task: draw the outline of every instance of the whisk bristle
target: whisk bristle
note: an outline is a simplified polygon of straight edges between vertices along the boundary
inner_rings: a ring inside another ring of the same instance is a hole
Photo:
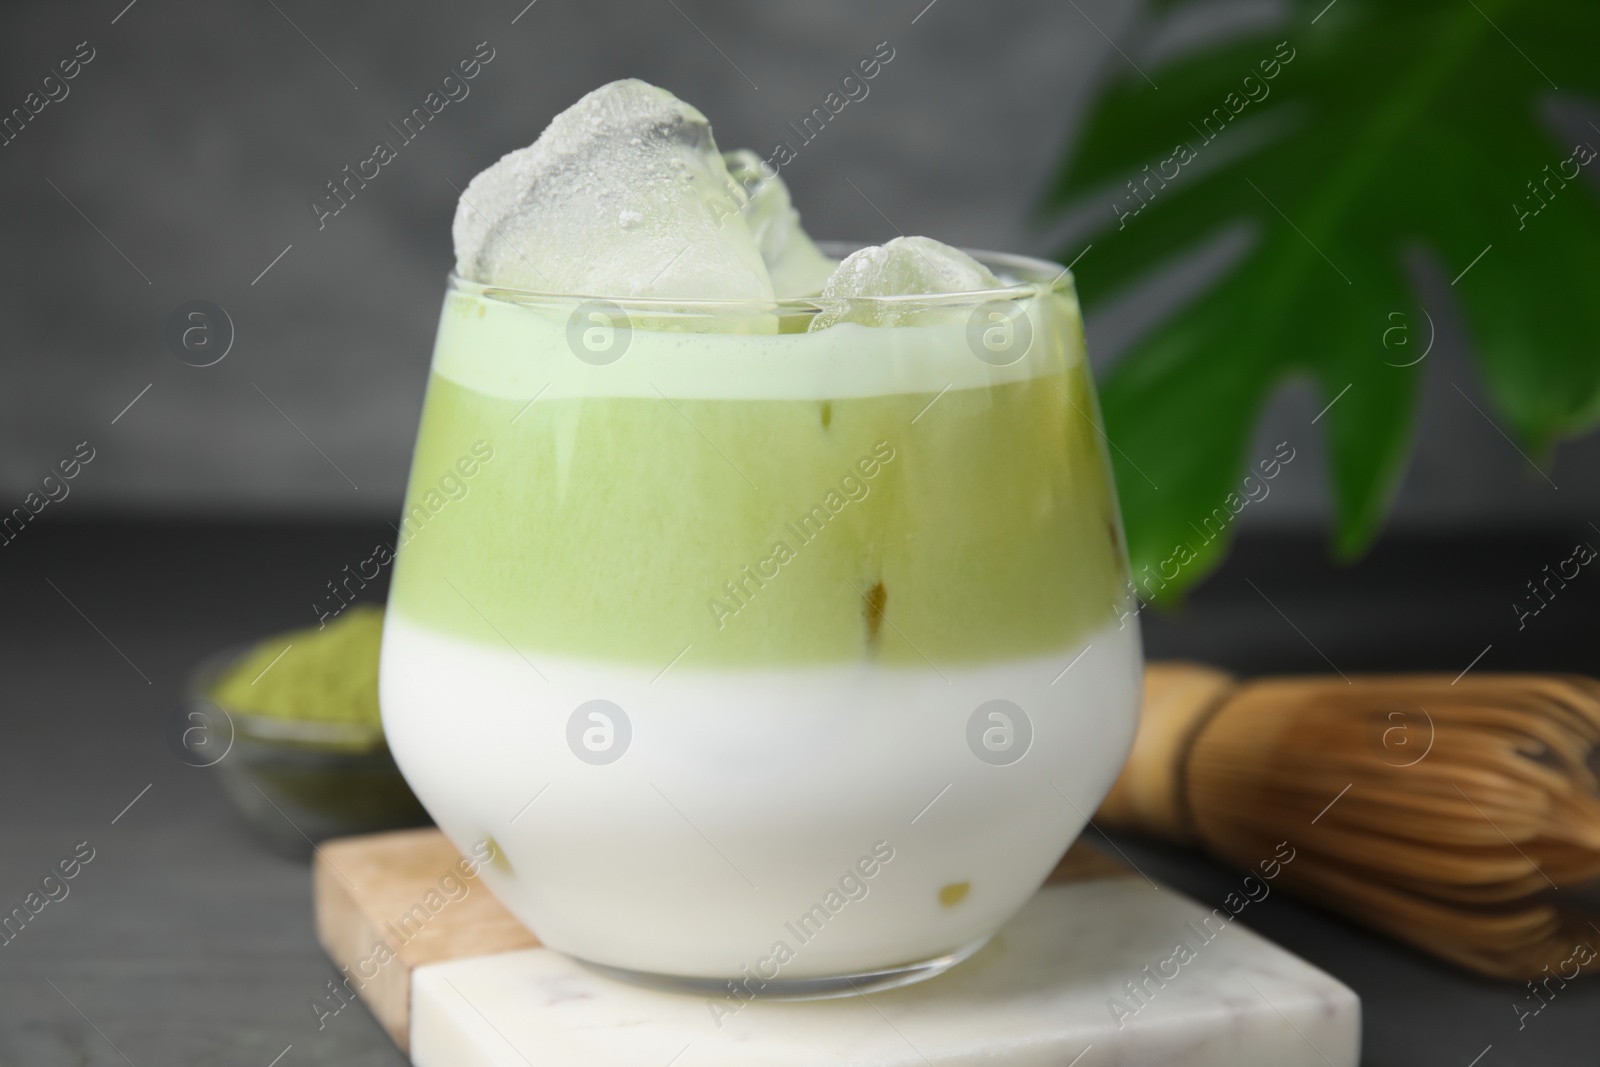
[[[1500,977],[1532,978],[1573,957],[1576,944],[1600,944],[1600,922],[1572,904],[1562,891],[1600,878],[1600,786],[1594,768],[1600,744],[1600,681],[1574,676],[1505,675],[1266,679],[1236,686],[1208,667],[1153,665],[1147,675],[1147,717],[1129,767],[1100,814],[1111,826],[1197,839],[1218,856],[1251,869],[1286,839],[1298,852],[1279,884],[1371,927],[1479,972]]]

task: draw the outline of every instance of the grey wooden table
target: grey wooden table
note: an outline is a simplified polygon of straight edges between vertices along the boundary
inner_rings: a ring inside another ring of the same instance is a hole
[[[46,515],[0,553],[0,913],[22,905],[53,867],[86,841],[94,856],[0,951],[0,1067],[75,1065],[385,1065],[405,1063],[364,1009],[350,1008],[319,1025],[307,1003],[334,973],[313,937],[307,869],[260,846],[229,808],[209,770],[188,767],[170,752],[164,734],[188,668],[208,651],[276,629],[308,623],[314,596],[347,563],[365,558],[383,526],[56,524]],[[1151,653],[1194,656],[1244,671],[1325,671],[1324,654],[1346,671],[1405,667],[1458,670],[1489,644],[1483,667],[1600,671],[1600,581],[1586,574],[1521,633],[1508,604],[1524,581],[1566,554],[1575,533],[1507,541],[1412,542],[1388,545],[1355,572],[1333,571],[1313,540],[1248,541],[1222,575],[1180,614],[1145,618]],[[1574,983],[1518,1030],[1519,986],[1474,979],[1279,894],[1251,909],[1241,920],[1342,979],[1362,996],[1366,1018],[1365,1063],[1377,1067],[1485,1067],[1591,1065],[1600,1057],[1600,982]],[[1166,846],[1118,838],[1139,867],[1203,901],[1220,902],[1237,877],[1203,858]],[[1284,612],[1282,616],[1244,581],[1248,577]]]

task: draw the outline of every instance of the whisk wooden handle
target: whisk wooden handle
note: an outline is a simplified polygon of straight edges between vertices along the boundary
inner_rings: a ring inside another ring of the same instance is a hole
[[[1237,688],[1236,680],[1227,673],[1196,663],[1150,663],[1145,672],[1144,699],[1139,730],[1130,758],[1099,811],[1102,818],[1116,826],[1180,842],[1190,842],[1195,835],[1183,792],[1185,761],[1196,733]]]

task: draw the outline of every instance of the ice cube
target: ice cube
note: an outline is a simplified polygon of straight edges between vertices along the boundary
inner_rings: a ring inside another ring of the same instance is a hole
[[[768,176],[768,167],[757,154],[747,149],[725,153],[724,159],[731,177],[740,185],[749,199],[742,212],[769,272],[775,294],[779,298],[817,295],[838,263],[821,252],[800,225],[799,213],[793,206],[789,191],[775,170]]]
[[[910,325],[929,320],[930,305],[912,300],[887,303],[871,303],[857,298],[928,295],[979,291],[1004,287],[992,272],[964,252],[927,237],[897,237],[884,245],[862,248],[842,261],[825,283],[818,301],[824,309],[814,317],[809,327],[812,332],[845,321],[872,326]]]
[[[670,93],[637,80],[622,80],[600,87],[554,118],[535,144],[512,152],[471,180],[458,203],[453,229],[458,275],[481,283],[546,292],[618,298],[657,297],[689,299],[770,300],[773,288],[756,242],[741,213],[747,199],[728,173],[705,116]]]

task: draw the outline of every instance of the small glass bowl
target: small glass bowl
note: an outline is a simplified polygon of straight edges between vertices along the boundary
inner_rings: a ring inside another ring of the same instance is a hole
[[[316,842],[335,837],[430,824],[430,818],[410,790],[392,758],[379,725],[287,719],[227,708],[212,698],[217,681],[256,647],[252,644],[229,647],[205,659],[191,673],[184,704],[171,738],[175,753],[192,767],[217,767],[223,789],[250,826],[280,854],[308,860]]]

